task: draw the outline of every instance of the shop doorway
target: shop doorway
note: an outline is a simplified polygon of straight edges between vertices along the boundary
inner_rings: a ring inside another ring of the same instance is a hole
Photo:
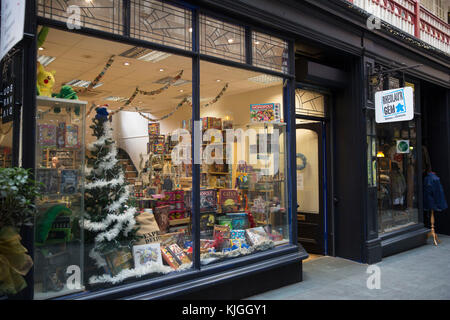
[[[298,233],[298,240],[309,254],[327,255],[329,250],[327,220],[327,166],[328,160],[327,148],[328,134],[327,101],[329,101],[328,95],[312,90],[306,90],[302,88],[297,88],[296,93],[296,137],[297,173],[297,200],[298,204],[297,211]]]

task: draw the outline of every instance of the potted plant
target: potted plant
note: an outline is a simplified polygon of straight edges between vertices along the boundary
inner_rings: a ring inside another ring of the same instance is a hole
[[[26,283],[23,277],[28,273],[33,264],[32,258],[27,254],[27,250],[21,243],[21,238],[19,231],[22,226],[32,223],[35,211],[34,199],[39,196],[38,189],[38,185],[31,179],[29,170],[21,168],[0,168],[0,295],[14,295],[21,291],[26,287]]]

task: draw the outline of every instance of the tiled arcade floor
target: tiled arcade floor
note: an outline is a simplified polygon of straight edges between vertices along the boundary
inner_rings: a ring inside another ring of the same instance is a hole
[[[367,271],[368,265],[355,262],[340,258],[330,257],[321,257],[306,262],[303,266],[303,281],[295,284],[247,298],[247,299],[274,300],[331,300],[345,299],[358,300],[437,299],[450,299],[450,236],[438,235],[441,242],[437,247],[432,244],[431,238],[427,239],[429,244],[385,258],[381,262],[376,264],[380,269],[380,289],[367,289],[367,280],[370,275]]]

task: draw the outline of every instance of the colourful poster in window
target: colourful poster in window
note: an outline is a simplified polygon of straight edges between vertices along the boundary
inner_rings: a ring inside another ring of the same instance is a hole
[[[264,104],[250,104],[250,116],[251,122],[280,122],[281,117],[280,116],[280,103],[268,103]]]

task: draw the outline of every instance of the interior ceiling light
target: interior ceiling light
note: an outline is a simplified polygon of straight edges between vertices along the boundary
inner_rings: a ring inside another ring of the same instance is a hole
[[[66,83],[66,85],[70,85],[70,86],[86,88],[90,85],[91,81],[88,81],[75,79]],[[104,84],[100,82],[92,88],[94,88],[94,89],[99,87],[103,85]]]
[[[145,54],[137,59],[138,60],[145,61],[149,62],[148,61],[155,63],[165,59],[171,56],[171,54],[163,52],[157,51],[152,51],[150,52]]]
[[[39,47],[40,52],[41,51],[45,49],[43,47]]]
[[[384,158],[385,156],[383,152],[381,151],[379,151],[376,156],[379,158]]]
[[[42,55],[38,57],[38,61],[41,62],[39,63],[45,67],[47,66],[57,58],[55,57],[48,56]]]
[[[161,69],[158,70],[161,72],[163,72],[165,70],[161,68]]]
[[[270,75],[262,74],[257,76],[249,78],[248,77],[248,81],[249,81],[266,84],[278,82],[282,82],[282,78]]]
[[[129,66],[131,64],[129,62],[125,62],[124,64],[125,66]]]
[[[234,40],[232,39],[228,39],[228,43],[230,43],[230,44],[234,42]]]
[[[189,32],[193,32],[193,29],[191,28],[188,29]]]

